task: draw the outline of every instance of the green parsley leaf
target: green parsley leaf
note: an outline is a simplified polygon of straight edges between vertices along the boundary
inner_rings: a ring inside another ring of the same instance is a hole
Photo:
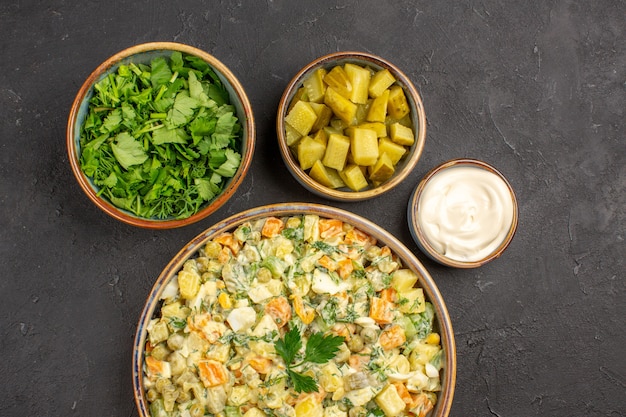
[[[148,156],[142,147],[141,143],[133,138],[129,133],[123,132],[116,136],[115,142],[110,144],[116,159],[123,168],[127,169],[131,166],[141,164],[148,159]]]
[[[288,331],[285,335],[283,339],[280,339],[275,342],[275,347],[276,351],[283,359],[288,367],[294,359],[299,350],[302,348],[302,343],[300,334],[298,328],[294,327]]]
[[[305,350],[304,357],[300,363],[292,364],[302,347],[301,335],[297,326],[293,326],[285,335],[283,339],[278,339],[274,344],[276,352],[282,357],[287,367],[286,371],[295,391],[299,393],[304,392],[318,392],[318,387],[316,382],[312,377],[297,372],[293,369],[308,362],[322,364],[327,362],[334,358],[338,350],[339,345],[345,341],[343,337],[331,335],[326,337],[321,333],[312,333],[309,337]]]
[[[287,374],[290,379],[293,383],[294,389],[297,393],[303,393],[320,392],[316,381],[310,376],[298,373],[290,369],[287,369]]]

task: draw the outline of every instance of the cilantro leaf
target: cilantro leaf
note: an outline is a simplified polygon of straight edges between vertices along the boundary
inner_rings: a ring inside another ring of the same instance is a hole
[[[116,137],[115,141],[111,145],[112,150],[115,157],[121,166],[126,169],[133,165],[141,164],[148,159],[148,156],[143,149],[141,143],[133,138],[129,133],[121,132]]]

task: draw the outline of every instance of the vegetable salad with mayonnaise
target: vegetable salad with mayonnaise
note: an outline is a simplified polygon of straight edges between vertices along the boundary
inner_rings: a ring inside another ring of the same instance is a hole
[[[313,417],[426,416],[434,407],[441,387],[440,373],[445,364],[439,336],[434,327],[434,309],[417,286],[418,274],[403,266],[399,258],[386,246],[348,223],[315,215],[298,215],[287,217],[268,217],[243,223],[234,230],[215,237],[199,250],[196,257],[189,259],[161,293],[162,305],[149,324],[144,361],[144,388],[152,417],[194,417],[207,415],[225,417]]]

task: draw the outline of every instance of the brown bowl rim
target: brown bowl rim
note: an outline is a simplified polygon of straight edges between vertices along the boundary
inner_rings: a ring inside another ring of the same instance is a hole
[[[490,164],[481,160],[469,158],[456,158],[444,162],[430,170],[419,183],[409,201],[409,208],[408,219],[410,228],[417,244],[426,254],[434,260],[444,265],[457,268],[462,268],[467,269],[480,267],[500,257],[510,245],[517,230],[519,218],[519,211],[518,202],[513,187],[507,179],[500,171]],[[512,200],[513,212],[510,229],[502,242],[491,254],[480,260],[476,261],[460,261],[449,258],[436,251],[429,242],[422,230],[417,219],[417,213],[421,196],[426,185],[434,175],[446,169],[462,165],[477,167],[488,171],[496,175],[503,180],[510,194]]]
[[[408,76],[398,67],[386,59],[372,53],[356,51],[341,51],[327,54],[313,60],[298,71],[288,84],[284,91],[278,106],[276,125],[280,153],[288,169],[298,182],[304,187],[315,194],[332,200],[346,202],[354,202],[361,201],[379,196],[397,186],[409,175],[420,159],[424,147],[426,135],[426,117],[423,102],[421,96]],[[389,69],[396,78],[397,82],[408,92],[415,105],[415,112],[417,116],[417,132],[414,121],[415,142],[412,146],[411,155],[404,163],[401,169],[393,177],[377,187],[369,188],[363,191],[344,191],[327,187],[314,180],[300,168],[286,142],[284,130],[284,120],[290,99],[302,83],[305,74],[317,67],[333,65],[334,61],[359,62],[366,61],[378,67]]]
[[[66,139],[67,153],[72,171],[80,187],[88,198],[99,208],[111,217],[130,225],[148,229],[172,229],[192,224],[205,218],[213,213],[226,203],[235,192],[241,184],[249,169],[254,152],[256,132],[252,107],[243,87],[237,78],[228,67],[211,54],[192,46],[175,42],[147,42],[126,48],[108,58],[94,69],[81,86],[74,100],[69,113],[66,131]],[[245,116],[244,127],[246,145],[242,150],[242,157],[240,166],[221,193],[205,207],[193,215],[183,219],[168,219],[164,220],[143,218],[132,215],[99,197],[90,180],[81,170],[78,160],[74,131],[78,122],[77,117],[82,103],[100,76],[124,59],[128,58],[135,54],[162,50],[178,51],[199,57],[204,60],[227,80],[236,94],[240,102]]]
[[[156,280],[147,298],[139,318],[133,344],[132,369],[133,391],[139,415],[143,417],[150,417],[143,389],[143,355],[146,338],[146,328],[158,305],[160,296],[169,280],[181,269],[185,261],[196,254],[199,248],[212,238],[223,232],[229,231],[246,221],[271,216],[284,216],[302,214],[315,214],[323,217],[339,219],[350,224],[371,235],[380,242],[384,242],[402,261],[405,266],[419,273],[419,284],[434,307],[446,361],[445,370],[441,379],[442,390],[431,417],[445,417],[449,415],[455,391],[457,366],[455,338],[450,316],[443,298],[432,276],[416,256],[398,239],[380,226],[361,216],[343,209],[315,203],[293,202],[291,203],[277,203],[248,209],[222,220],[200,233],[188,243],[169,261]]]

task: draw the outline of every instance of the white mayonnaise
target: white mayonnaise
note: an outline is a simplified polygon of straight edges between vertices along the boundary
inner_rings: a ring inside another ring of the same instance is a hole
[[[424,187],[417,209],[418,222],[427,240],[437,252],[453,260],[465,262],[473,262],[481,260],[493,253],[505,239],[512,225],[514,209],[512,195],[503,179],[488,170],[473,166],[459,166],[445,169],[435,174]]]

